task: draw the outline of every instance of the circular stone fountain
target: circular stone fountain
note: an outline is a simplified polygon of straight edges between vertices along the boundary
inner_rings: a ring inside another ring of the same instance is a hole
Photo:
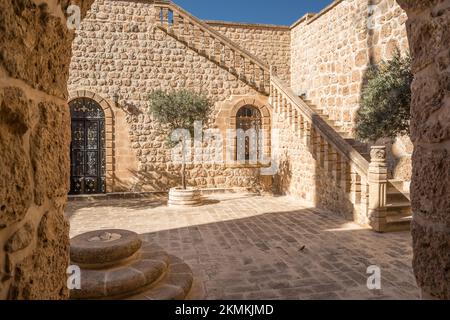
[[[71,240],[71,265],[78,265],[81,270],[81,290],[71,290],[70,295],[71,299],[137,299],[160,300],[181,300],[187,297],[192,287],[193,277],[190,267],[177,258],[169,255],[159,247],[151,243],[142,241],[136,233],[124,230],[106,230],[85,233],[76,237]]]
[[[185,189],[181,188],[172,188],[169,192],[169,196],[168,205],[171,207],[194,207],[202,205],[202,200],[201,191],[197,189],[193,188],[189,188]]]

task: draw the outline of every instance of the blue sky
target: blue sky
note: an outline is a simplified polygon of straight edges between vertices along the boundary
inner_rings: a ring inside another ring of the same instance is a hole
[[[313,12],[318,12],[329,4],[333,2],[332,0],[174,0],[174,2],[199,18],[210,20],[220,20],[238,22],[261,23],[281,25],[290,25],[300,18],[306,13]]]

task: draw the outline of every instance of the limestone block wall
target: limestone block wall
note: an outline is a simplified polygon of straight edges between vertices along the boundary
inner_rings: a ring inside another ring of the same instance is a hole
[[[215,21],[206,21],[208,25],[212,27],[217,31],[221,33],[269,65],[275,66],[279,77],[288,83],[290,80],[290,71],[291,63],[290,59],[291,53],[291,33],[289,27],[272,25],[250,24]]]
[[[171,153],[165,144],[166,138],[161,132],[161,126],[152,120],[148,113],[148,95],[152,90],[186,88],[207,93],[215,103],[214,116],[229,105],[230,98],[238,96],[249,96],[255,99],[267,99],[210,60],[201,56],[155,27],[151,3],[138,1],[97,0],[83,21],[73,45],[73,54],[68,85],[70,91],[86,90],[97,94],[103,98],[111,101],[115,94],[119,94],[119,104],[112,108],[114,121],[112,145],[114,150],[113,163],[114,171],[113,191],[159,191],[164,190],[180,184],[179,171],[180,165],[172,163]],[[193,186],[206,187],[251,187],[258,184],[258,168],[238,168],[221,164],[215,165],[188,165],[188,183]]]
[[[0,134],[0,299],[62,299],[67,297],[66,280],[69,247],[68,224],[64,217],[64,207],[68,191],[69,167],[70,119],[67,105],[67,92],[66,88],[73,35],[66,27],[64,12],[68,6],[67,2],[43,1],[17,0],[6,0],[0,2]],[[80,5],[83,13],[94,0],[78,1],[71,2]]]
[[[424,298],[450,299],[449,267],[450,263],[450,141],[450,71],[450,4],[450,0],[428,0],[416,1],[398,0],[408,14],[407,30],[413,59],[413,71],[415,75],[413,86],[412,117],[412,138],[415,148],[413,158],[412,204],[414,215],[412,227],[414,254],[413,265],[417,280],[424,293]]]
[[[306,16],[301,19],[293,26],[291,36],[292,51],[291,56],[291,84],[293,91],[299,94],[306,93],[308,98],[322,108],[326,109],[332,119],[345,128],[352,130],[354,123],[355,113],[359,107],[360,92],[366,70],[370,63],[376,63],[383,59],[389,59],[396,47],[404,51],[408,49],[405,24],[406,15],[394,0],[369,1],[365,0],[338,0],[316,15]],[[374,15],[370,14],[370,2],[374,7]]]
[[[326,110],[329,115],[344,131],[353,132],[356,112],[359,108],[362,86],[368,66],[390,58],[396,47],[406,53],[409,49],[405,26],[406,14],[398,5],[395,0],[337,0],[321,12],[315,15],[306,15],[293,25],[291,35],[292,52],[291,57],[291,84],[293,91],[299,95],[305,93],[314,104]],[[396,142],[388,142],[389,150],[390,178],[410,180],[412,143],[406,137],[400,139]]]

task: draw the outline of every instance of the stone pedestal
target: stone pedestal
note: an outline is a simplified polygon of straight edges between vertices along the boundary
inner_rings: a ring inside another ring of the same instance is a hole
[[[169,255],[156,245],[140,240],[137,234],[129,231],[121,230],[106,230],[86,233],[71,239],[71,265],[79,266],[81,270],[81,287],[70,291],[71,299],[95,300],[102,299],[138,299],[161,300],[183,300],[190,292],[193,281],[193,277],[191,269],[179,259]]]

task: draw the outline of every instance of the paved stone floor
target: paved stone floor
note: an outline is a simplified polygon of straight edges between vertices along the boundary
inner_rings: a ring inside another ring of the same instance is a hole
[[[419,299],[419,294],[411,268],[412,251],[410,232],[379,234],[361,228],[329,213],[307,207],[297,200],[286,197],[264,197],[242,194],[208,195],[208,203],[202,207],[181,210],[166,207],[164,197],[148,199],[79,201],[69,202],[66,213],[71,223],[71,236],[93,230],[115,228],[132,230],[163,247],[170,253],[183,258],[193,269],[196,279],[196,287],[202,291],[206,299]],[[376,265],[381,268],[382,287],[380,291],[367,290],[367,266]]]

